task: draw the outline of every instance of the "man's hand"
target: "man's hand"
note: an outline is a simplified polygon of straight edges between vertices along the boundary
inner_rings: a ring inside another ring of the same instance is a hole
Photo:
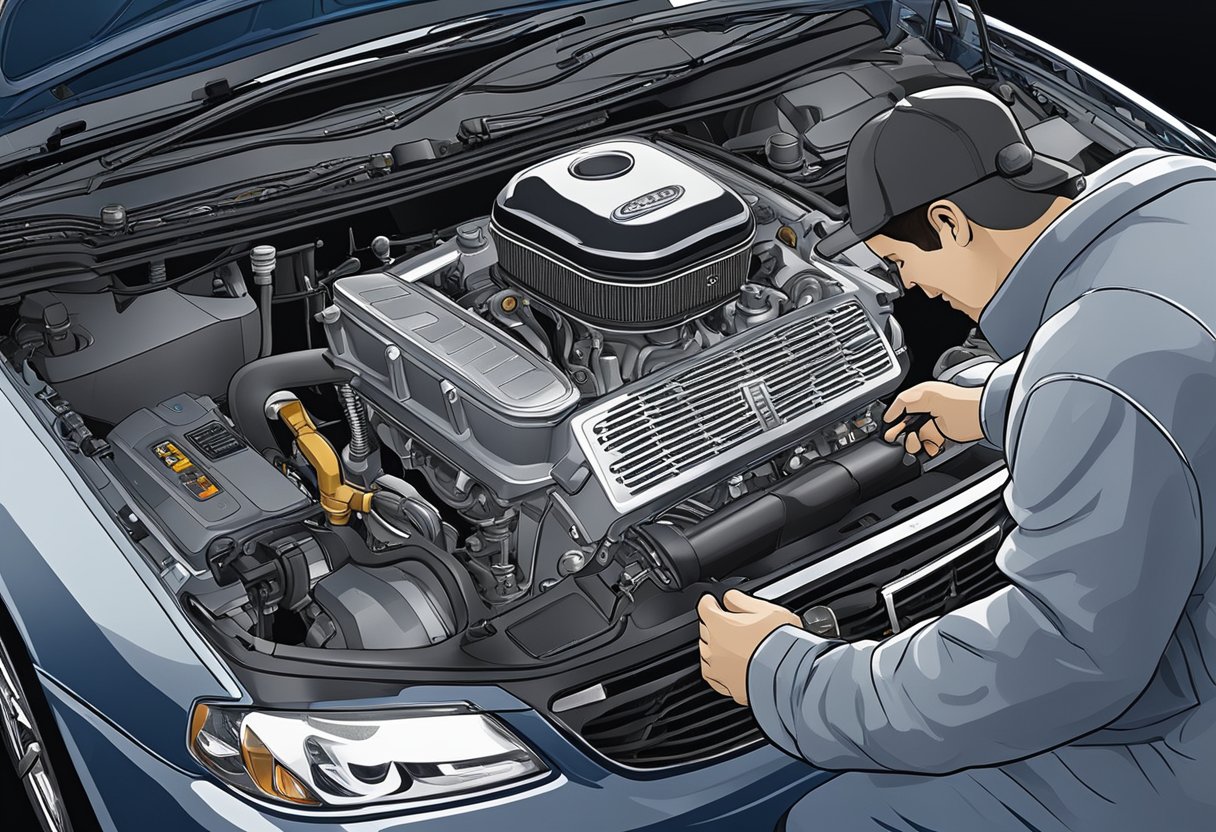
[[[737,590],[729,590],[723,597],[724,606],[720,606],[714,596],[708,594],[702,597],[698,605],[700,620],[700,654],[702,675],[710,686],[719,693],[731,697],[742,706],[747,704],[747,670],[750,659],[763,640],[773,631],[786,624],[801,626],[800,618],[789,610],[748,595]]]
[[[910,453],[917,453],[923,448],[931,457],[940,453],[947,439],[959,442],[972,442],[983,438],[980,416],[980,403],[983,387],[969,388],[942,382],[926,382],[908,389],[898,395],[884,416],[884,423],[896,423],[883,434],[887,442],[894,442],[906,429],[905,448]],[[932,417],[916,430],[907,430],[907,420],[911,415],[925,414]]]

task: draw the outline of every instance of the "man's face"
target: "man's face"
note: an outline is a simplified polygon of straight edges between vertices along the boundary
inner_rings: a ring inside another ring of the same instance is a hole
[[[960,245],[952,237],[937,250],[925,251],[915,244],[876,234],[865,243],[878,256],[888,259],[898,266],[901,281],[908,290],[918,286],[931,298],[942,298],[951,306],[978,321],[981,312],[993,295],[994,276],[983,272],[993,270],[965,246]]]
[[[878,256],[893,262],[898,266],[901,279],[908,291],[917,285],[931,298],[941,298],[976,321],[1008,272],[1009,263],[995,254],[991,246],[978,244],[976,232],[982,230],[972,224],[956,204],[948,200],[940,200],[927,210],[928,222],[940,244],[939,248],[925,251],[916,244],[880,234],[866,240],[867,246]]]

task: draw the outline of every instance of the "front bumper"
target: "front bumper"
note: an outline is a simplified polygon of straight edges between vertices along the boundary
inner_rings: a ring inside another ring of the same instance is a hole
[[[632,777],[610,770],[573,745],[542,717],[528,709],[497,714],[544,756],[554,772],[550,778],[527,788],[452,807],[354,814],[281,810],[240,797],[200,771],[185,771],[164,761],[73,699],[62,697],[51,686],[46,693],[103,830],[171,829],[177,832],[329,832],[391,832],[395,830],[436,830],[440,832],[471,832],[475,830],[576,829],[580,832],[622,832],[626,830],[725,830],[774,828],[782,815],[810,790],[831,777],[766,745],[704,767],[664,776]]]

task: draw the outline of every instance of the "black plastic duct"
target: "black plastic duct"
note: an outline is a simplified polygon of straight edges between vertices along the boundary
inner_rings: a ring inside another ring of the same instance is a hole
[[[323,384],[342,384],[350,382],[354,375],[350,371],[335,367],[329,361],[323,348],[272,356],[253,361],[236,373],[229,385],[228,402],[233,420],[250,445],[264,455],[281,452],[265,413],[267,399],[275,392]]]
[[[683,528],[661,522],[641,526],[634,532],[681,588],[703,580],[727,577],[743,566],[840,521],[856,504],[917,478],[921,472],[920,463],[900,446],[870,439],[845,450],[829,459],[816,461],[803,472],[776,485],[761,494],[724,509],[699,523]]]

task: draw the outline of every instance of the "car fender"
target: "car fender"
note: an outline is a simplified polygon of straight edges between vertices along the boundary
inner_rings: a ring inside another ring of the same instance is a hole
[[[0,570],[0,599],[13,619],[38,674],[75,699],[166,762],[188,771],[201,771],[186,747],[190,709],[199,698],[243,699],[242,691],[224,664],[192,626],[133,543],[125,537],[52,437],[43,429],[7,377],[0,375]]]

